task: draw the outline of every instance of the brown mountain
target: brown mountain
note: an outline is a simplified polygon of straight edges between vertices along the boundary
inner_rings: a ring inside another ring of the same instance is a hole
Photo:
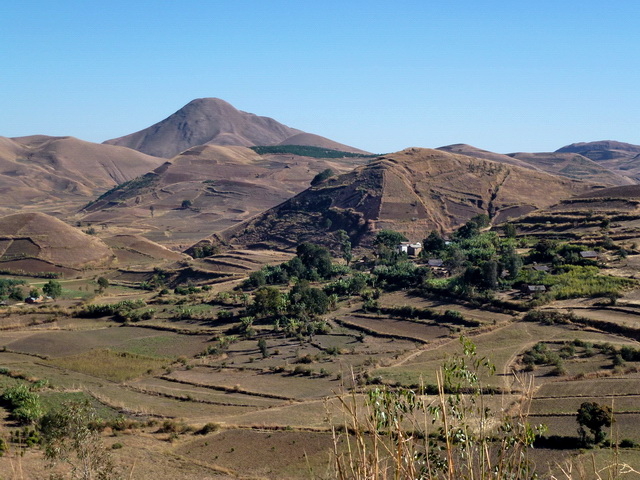
[[[129,233],[143,234],[157,243],[187,245],[199,239],[237,224],[281,203],[307,188],[315,175],[328,168],[340,174],[366,162],[369,158],[320,158],[291,154],[259,154],[247,147],[231,146],[201,145],[189,149],[146,175],[106,193],[83,210],[82,221],[116,226]],[[319,155],[323,154],[322,150],[307,149]]]
[[[0,137],[0,190],[3,200],[0,204],[0,210],[6,213],[27,207],[35,210],[54,212],[67,212],[75,210],[100,193],[118,184],[132,179],[157,167],[162,163],[159,159],[121,147],[91,143],[71,137],[53,137],[37,135],[26,137],[12,138]]]
[[[213,98],[201,98],[192,101],[169,117],[145,129],[129,135],[105,141],[106,144],[125,146],[153,156],[170,158],[192,147],[205,144],[231,146],[303,145],[320,146],[334,149],[358,153],[362,151],[313,135],[285,126],[274,119],[240,111],[221,99]]]
[[[496,223],[541,208],[590,189],[593,185],[507,164],[443,152],[438,150],[413,148],[380,157],[367,165],[308,189],[293,198],[253,219],[223,232],[223,239],[242,245],[268,244],[291,247],[303,241],[330,243],[337,229],[345,229],[356,243],[367,243],[375,231],[388,228],[402,232],[412,240],[420,240],[431,230],[450,231],[477,214],[488,213]]]
[[[88,235],[56,218],[42,213],[19,213],[0,218],[0,268],[7,270],[32,272],[55,272],[66,273],[70,270],[102,265],[110,262],[115,257],[108,246],[96,237]]]
[[[506,154],[495,153],[464,144],[455,144],[437,148],[440,150],[498,162],[532,169],[566,177],[600,184],[606,186],[632,184],[634,180],[629,178],[629,174],[620,169],[612,168],[603,162],[596,162],[576,152],[525,153],[525,152]]]
[[[576,153],[549,152],[531,153],[520,152],[509,154],[510,157],[520,160],[546,172],[574,179],[600,184],[605,186],[626,185],[635,183],[632,179],[625,175],[612,171],[605,166],[586,157]]]
[[[532,168],[537,170],[544,171],[531,164],[508,155],[493,152],[485,150],[466,144],[454,144],[437,148],[439,150],[451,153],[469,156],[517,166],[525,168]]]
[[[640,146],[627,143],[606,140],[602,141],[575,143],[558,149],[557,152],[562,153],[577,153],[584,156],[617,173],[631,177],[636,181],[640,181]]]

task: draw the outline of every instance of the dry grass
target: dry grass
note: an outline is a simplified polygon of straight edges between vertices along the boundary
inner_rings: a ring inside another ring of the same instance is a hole
[[[107,349],[99,349],[82,354],[71,356],[57,358],[49,361],[52,365],[62,368],[71,370],[96,377],[105,379],[116,382],[122,382],[146,375],[167,365],[166,360],[127,353],[117,353]]]

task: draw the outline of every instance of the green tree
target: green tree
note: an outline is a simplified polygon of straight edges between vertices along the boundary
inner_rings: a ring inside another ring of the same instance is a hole
[[[104,277],[100,277],[97,279],[97,283],[98,285],[101,290],[105,290],[109,285],[109,281]]]
[[[352,252],[352,246],[350,238],[345,230],[340,230],[336,233],[338,234],[338,239],[341,245],[342,257],[346,262],[348,266],[353,257]]]
[[[254,300],[250,310],[257,316],[261,317],[278,314],[283,306],[283,298],[281,292],[275,287],[266,286],[258,289],[254,294]]]
[[[578,410],[576,420],[580,426],[578,430],[583,440],[587,441],[585,427],[589,429],[594,438],[594,443],[598,444],[605,440],[606,434],[601,430],[605,427],[610,427],[613,420],[611,407],[604,405],[600,405],[596,402],[583,402]]]
[[[289,295],[291,300],[290,305],[291,312],[300,316],[309,316],[322,315],[328,311],[330,301],[328,295],[322,290],[309,286],[307,282],[300,282],[293,287]]]
[[[505,250],[501,258],[502,267],[508,271],[510,279],[515,279],[519,273],[523,265],[522,258],[514,251],[516,250],[512,248]]]
[[[57,298],[61,296],[62,292],[62,286],[59,281],[53,280],[49,280],[42,288],[44,294],[53,298]]]
[[[41,419],[40,426],[45,454],[52,467],[62,462],[71,466],[71,475],[73,479],[88,480],[110,480],[119,478],[109,452],[103,443],[99,432],[94,428],[99,420],[95,411],[87,402],[67,402],[59,409],[48,413]]]
[[[515,238],[517,234],[517,231],[515,226],[511,223],[505,223],[502,228],[503,228],[503,232],[506,238]]]
[[[438,232],[433,229],[428,236],[428,237],[423,240],[423,248],[426,253],[436,253],[442,251],[446,246],[446,242]]]
[[[324,247],[306,242],[297,247],[296,253],[307,270],[306,278],[313,279],[312,270],[315,270],[320,278],[327,278],[331,275],[332,267],[332,263],[329,250]]]
[[[34,288],[31,289],[29,293],[29,297],[38,298],[40,295],[39,289],[34,287]]]
[[[181,206],[182,209],[188,209],[192,207],[192,201],[187,199],[186,199],[182,201]]]
[[[267,358],[269,355],[267,344],[266,340],[264,338],[260,338],[258,341],[258,349],[259,349],[261,353],[263,358]]]
[[[390,249],[395,249],[399,243],[408,241],[406,237],[402,234],[398,232],[391,230],[382,230],[377,233],[374,242],[375,245],[383,245]]]

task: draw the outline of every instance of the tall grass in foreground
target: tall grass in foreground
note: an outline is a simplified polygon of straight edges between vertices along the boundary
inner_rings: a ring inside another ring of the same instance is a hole
[[[494,372],[494,366],[484,357],[478,357],[473,342],[460,337],[463,353],[448,360],[437,372],[437,395],[428,396],[410,389],[376,388],[367,392],[364,400],[355,393],[338,397],[344,416],[344,424],[333,428],[333,464],[335,479],[346,480],[522,480],[544,478],[555,480],[617,480],[623,478],[640,478],[640,473],[624,462],[616,441],[609,441],[610,448],[592,450],[588,455],[571,456],[554,467],[555,472],[537,471],[529,456],[535,440],[547,430],[543,424],[534,426],[528,423],[529,409],[534,390],[531,376],[515,376],[521,394],[515,401],[500,397],[492,399],[491,390],[482,385],[481,379]],[[511,404],[508,408],[493,412],[488,405]]]
[[[334,429],[334,456],[336,475],[340,480],[433,479],[459,480],[506,479],[515,480],[537,478],[532,463],[527,456],[527,449],[532,446],[536,436],[544,430],[543,426],[533,427],[526,421],[532,392],[532,384],[519,377],[523,394],[509,411],[493,412],[487,404],[488,396],[480,380],[482,373],[493,373],[494,367],[486,358],[477,356],[474,344],[461,337],[463,354],[452,358],[437,373],[438,395],[428,397],[412,390],[402,389],[377,388],[369,391],[363,404],[353,395],[340,397],[346,423],[339,429]]]

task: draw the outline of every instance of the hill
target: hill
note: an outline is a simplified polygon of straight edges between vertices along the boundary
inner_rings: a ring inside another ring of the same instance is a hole
[[[3,200],[0,204],[0,212],[8,213],[25,207],[40,211],[68,213],[75,210],[91,198],[113,186],[132,179],[157,167],[162,163],[159,159],[121,147],[90,143],[71,137],[53,137],[39,135],[26,137],[12,138],[0,137],[0,188]]]
[[[367,165],[338,177],[333,177],[247,222],[223,232],[225,240],[242,245],[270,244],[274,246],[292,247],[303,241],[331,243],[333,234],[339,229],[347,230],[353,242],[365,244],[371,240],[372,233],[381,229],[393,229],[403,233],[413,240],[422,239],[432,229],[448,232],[476,215],[486,213],[496,222],[554,204],[559,201],[590,189],[592,185],[506,164],[428,149],[411,148],[397,153],[381,156]]]
[[[297,148],[267,147],[267,153],[261,154],[262,148],[251,149],[243,147],[204,145],[191,148],[155,170],[135,180],[118,186],[85,207],[81,221],[116,226],[125,232],[142,234],[156,242],[188,245],[214,232],[219,232],[281,203],[307,188],[311,180],[321,171],[329,169],[337,173],[343,173],[370,159],[366,157],[343,157],[344,153],[312,147]],[[321,158],[330,154],[339,154],[340,158]]]
[[[485,150],[466,144],[453,144],[448,146],[438,147],[437,150],[473,157],[517,166],[525,168],[531,168],[542,171],[543,170],[531,164],[508,155],[493,152]]]
[[[470,156],[545,172],[570,178],[605,185],[621,185],[635,183],[625,172],[619,169],[611,169],[601,162],[596,162],[576,152],[572,152],[528,153],[523,152],[507,154],[499,154],[464,144],[456,144],[437,148],[438,150]]]
[[[549,152],[531,153],[520,152],[509,154],[509,156],[516,159],[529,164],[543,171],[573,179],[595,183],[607,186],[620,185],[626,185],[635,183],[632,179],[623,174],[617,173],[594,161],[586,157],[576,153]]]
[[[577,153],[591,159],[609,169],[620,174],[630,176],[636,181],[640,180],[640,146],[627,143],[606,140],[602,141],[575,143],[558,149],[557,152],[562,153],[566,152]]]
[[[298,145],[307,145],[359,153],[365,153],[360,150],[337,143],[325,138],[303,132],[284,125],[271,118],[240,111],[221,99],[213,98],[201,98],[192,101],[167,118],[143,130],[121,137],[105,141],[106,144],[125,146],[156,157],[170,158],[192,147],[205,144],[229,146]]]
[[[95,236],[88,235],[56,218],[42,213],[20,213],[0,218],[0,270],[23,271],[32,273],[45,272],[59,272],[64,273],[71,269],[80,269],[109,263],[113,258],[113,254],[107,245]]]

